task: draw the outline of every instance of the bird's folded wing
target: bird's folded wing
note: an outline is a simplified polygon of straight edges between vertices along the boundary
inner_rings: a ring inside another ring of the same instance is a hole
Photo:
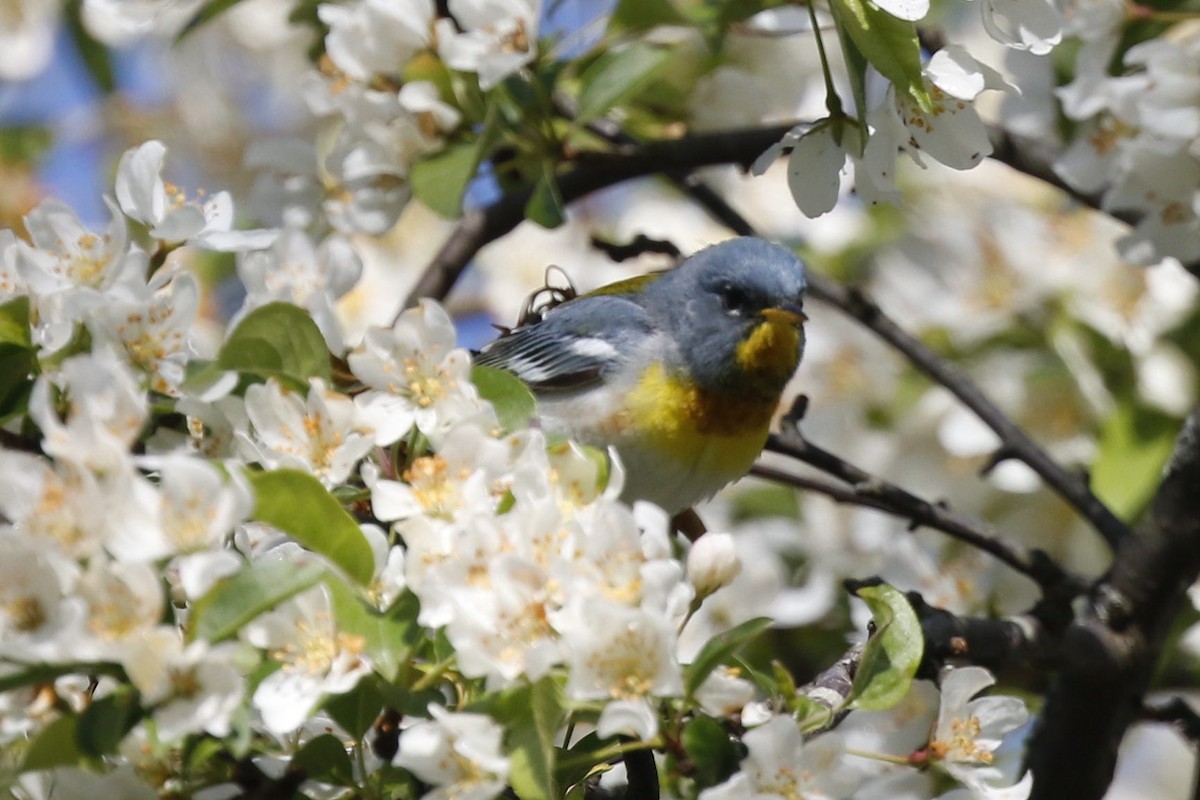
[[[518,328],[486,345],[475,356],[475,363],[499,368],[512,373],[536,390],[567,390],[581,388],[600,381],[605,374],[619,368],[629,356],[654,330],[643,308],[624,296],[587,296],[554,308],[537,324]]]

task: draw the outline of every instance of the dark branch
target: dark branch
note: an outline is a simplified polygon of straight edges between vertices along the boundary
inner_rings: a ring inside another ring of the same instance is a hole
[[[677,257],[681,255],[680,250],[670,241],[652,239],[644,234],[639,234],[629,242],[621,244],[593,235],[590,240],[591,245],[607,255],[610,259],[616,262],[622,262],[649,253],[653,253]]]
[[[559,175],[557,181],[564,202],[569,203],[599,189],[634,178],[720,164],[737,164],[747,167],[756,157],[781,138],[792,126],[770,127],[701,134],[668,141],[653,142],[638,146],[622,146],[609,153],[581,154],[573,168]],[[525,207],[532,195],[532,186],[506,195],[487,208],[466,213],[410,294],[406,305],[412,306],[421,297],[441,298],[446,295],[470,260],[480,248],[515,228],[524,218]]]
[[[1061,657],[1059,648],[1061,624],[1044,613],[1044,606],[1038,606],[1027,614],[1000,619],[960,616],[930,605],[916,591],[905,594],[921,622],[925,651],[917,677],[935,680],[942,667],[949,663],[981,665],[998,674],[1028,665],[1051,666]],[[848,650],[840,659],[797,690],[799,694],[835,713],[850,695],[853,683],[865,646],[860,642]],[[879,579],[869,579],[860,583],[869,583]],[[841,715],[831,722],[836,725]]]
[[[1174,727],[1195,746],[1200,743],[1200,715],[1185,701],[1179,697],[1174,697],[1166,701],[1155,704],[1148,704],[1143,707],[1140,719],[1144,721],[1164,723]]]
[[[1128,527],[1099,500],[1081,477],[1068,471],[1055,461],[1003,412],[958,368],[901,328],[881,311],[878,306],[860,291],[846,287],[823,275],[809,273],[809,289],[812,295],[834,306],[866,327],[903,355],[919,370],[952,393],[1001,438],[1006,454],[1027,464],[1058,494],[1088,520],[1114,550],[1128,535]]]
[[[659,800],[660,794],[660,782],[653,751],[646,749],[638,749],[626,752],[623,757],[626,768],[628,787],[627,797],[631,800]]]
[[[1060,656],[1061,634],[1070,610],[1042,603],[1026,614],[998,619],[986,617],[965,617],[928,605],[917,592],[908,592],[907,597],[921,620],[926,649],[918,676],[934,679],[943,666],[950,663],[979,665],[999,674],[1020,666],[1031,664],[1046,667],[1052,666]]]
[[[1080,204],[1107,214],[1128,224],[1136,224],[1136,215],[1115,213],[1102,208],[1102,195],[1080,192],[1069,185],[1054,171],[1053,166],[1058,154],[1049,150],[1041,143],[1014,134],[998,125],[990,125],[989,136],[993,149],[990,158],[1006,165],[1013,169],[1058,189]]]
[[[1187,602],[1186,590],[1200,575],[1200,438],[1200,411],[1198,407],[1187,418],[1150,509],[1133,535],[1122,542],[1108,574],[1097,585],[1087,609],[1065,633],[1063,667],[1048,696],[1040,726],[1030,746],[1029,761],[1034,773],[1033,800],[1070,796],[1082,800],[1102,797],[1111,781],[1120,742],[1129,726],[1141,716],[1146,692],[1172,621]]]
[[[1041,551],[1029,551],[1006,539],[987,523],[923,499],[877,476],[873,475],[808,441],[790,418],[784,421],[781,432],[769,436],[766,451],[784,455],[810,465],[848,484],[848,490],[812,482],[806,487],[827,494],[837,500],[875,508],[909,520],[912,526],[926,526],[943,532],[988,553],[1038,583],[1047,595],[1064,600],[1086,591],[1087,582],[1063,569]],[[791,481],[795,476],[777,475]]]

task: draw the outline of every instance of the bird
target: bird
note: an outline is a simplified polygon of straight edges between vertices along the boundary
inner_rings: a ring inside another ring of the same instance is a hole
[[[738,237],[701,249],[670,270],[627,279],[560,302],[521,321],[475,353],[475,363],[510,372],[531,388],[541,429],[588,445],[615,450],[625,474],[622,501],[649,500],[671,514],[681,513],[747,473],[764,446],[783,391],[801,360],[805,342],[803,301],[807,282],[804,263],[789,249],[756,237]]]

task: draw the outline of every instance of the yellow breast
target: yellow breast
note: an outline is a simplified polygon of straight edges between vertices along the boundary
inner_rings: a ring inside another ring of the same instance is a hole
[[[601,417],[601,424],[585,432],[585,440],[615,446],[627,471],[624,500],[645,499],[656,503],[673,513],[705,499],[727,484],[746,474],[764,446],[783,386],[794,371],[803,343],[803,335],[794,314],[767,318],[738,346],[735,388],[720,390],[702,388],[656,363],[644,369],[618,408]]]
[[[661,364],[653,364],[645,370],[627,400],[625,412],[630,426],[644,436],[681,443],[713,436],[726,438],[757,437],[760,432],[764,435],[776,407],[777,398],[765,399],[746,393],[721,392],[706,390],[668,374]]]
[[[776,402],[704,391],[668,374],[659,364],[645,370],[636,388],[630,393],[621,414],[612,439],[627,469],[625,499],[646,498],[674,512],[705,499],[730,482],[744,475],[763,448]]]

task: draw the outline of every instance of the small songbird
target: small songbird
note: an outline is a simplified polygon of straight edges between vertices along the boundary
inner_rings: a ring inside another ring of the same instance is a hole
[[[622,500],[648,499],[674,515],[747,473],[762,448],[785,386],[799,363],[804,345],[802,302],[806,286],[805,267],[790,250],[757,238],[742,237],[711,246],[687,258],[676,269],[621,281],[560,303],[481,348],[475,363],[501,368],[523,380],[535,394],[542,429],[590,445],[615,448],[627,474]]]

